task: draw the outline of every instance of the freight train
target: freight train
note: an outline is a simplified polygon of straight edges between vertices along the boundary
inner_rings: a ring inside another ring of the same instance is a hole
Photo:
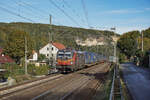
[[[57,70],[63,73],[67,72],[71,72],[87,67],[87,66],[96,64],[100,62],[103,62],[107,60],[107,58],[101,55],[95,53],[84,51],[79,51],[68,49],[63,49],[65,50],[60,50],[57,52],[57,56],[56,65]]]

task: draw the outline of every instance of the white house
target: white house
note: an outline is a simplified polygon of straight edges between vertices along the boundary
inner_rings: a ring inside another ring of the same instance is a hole
[[[54,61],[55,59],[56,61],[56,58],[58,50],[66,49],[65,48],[65,46],[63,44],[54,42],[53,43],[49,43],[39,50],[39,54],[43,54],[47,57],[45,58],[49,58],[52,57]]]
[[[37,61],[38,60],[38,56],[37,52],[33,50],[32,53],[32,57],[29,59],[27,60],[32,61]]]

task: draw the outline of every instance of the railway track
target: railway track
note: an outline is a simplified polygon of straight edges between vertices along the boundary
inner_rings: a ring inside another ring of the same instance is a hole
[[[45,83],[49,81],[55,80],[62,77],[64,75],[60,74],[56,74],[58,75],[53,75],[42,78],[41,78],[34,80],[30,81],[20,84],[13,86],[8,87],[0,89],[0,98],[11,95],[13,93],[21,91],[25,89],[26,89],[37,86],[41,84]]]
[[[97,72],[98,68],[94,68],[96,69],[88,69],[89,72],[87,72],[87,70],[83,72],[81,72],[79,73],[83,75],[80,75],[80,79],[78,76],[79,79],[74,78],[73,81],[71,80],[68,82],[64,84],[59,86],[60,87],[55,88],[52,90],[47,91],[44,93],[32,99],[33,100],[80,100],[78,99],[83,100],[90,100],[90,99],[94,94],[99,86],[100,86],[101,82],[95,79],[94,74]],[[56,95],[53,95],[53,93],[57,93],[57,97]],[[76,97],[81,97],[79,98]],[[87,96],[88,94],[88,98]]]
[[[43,84],[42,82],[39,84],[35,86],[33,85],[27,88],[23,88],[22,90],[16,91],[13,92],[9,94],[3,95],[1,99],[4,100],[69,100],[71,99],[69,98],[73,98],[70,100],[74,100],[76,99],[72,99],[78,96],[76,95],[83,94],[84,94],[83,97],[85,97],[85,95],[86,89],[87,91],[91,91],[93,92],[89,92],[89,96],[90,95],[96,91],[96,88],[100,85],[100,81],[96,80],[94,76],[98,71],[102,72],[107,71],[105,70],[109,67],[105,67],[110,65],[106,64],[104,64],[100,65],[96,65],[92,67],[87,68],[74,73],[69,73],[71,74],[61,76],[52,80],[46,81]],[[92,85],[92,88],[88,88],[91,87]],[[94,85],[93,83],[94,81]]]

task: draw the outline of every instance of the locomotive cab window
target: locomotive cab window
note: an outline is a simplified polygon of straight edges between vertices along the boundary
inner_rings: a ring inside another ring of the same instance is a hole
[[[60,57],[64,57],[64,52],[58,52],[58,56],[57,54],[58,58]]]
[[[70,52],[65,52],[65,57],[70,58],[72,58],[72,53]]]

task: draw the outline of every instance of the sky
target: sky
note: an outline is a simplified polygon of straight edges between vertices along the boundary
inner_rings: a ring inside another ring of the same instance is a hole
[[[110,30],[110,28],[115,27],[117,33],[122,34],[129,31],[136,30],[140,30],[146,29],[150,27],[150,0],[0,0],[0,22],[8,22],[6,23],[15,22],[23,22],[38,23],[49,24],[49,15],[52,15],[52,24],[59,25],[69,26],[74,27],[89,28],[101,30]]]

